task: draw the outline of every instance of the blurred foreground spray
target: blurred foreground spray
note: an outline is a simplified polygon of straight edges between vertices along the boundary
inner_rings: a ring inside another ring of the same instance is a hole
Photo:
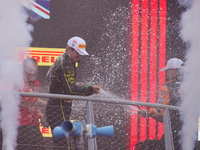
[[[198,122],[198,118],[200,115],[200,105],[199,101],[200,93],[200,59],[200,16],[199,18],[200,10],[200,1],[198,0],[179,0],[180,4],[187,7],[187,10],[182,14],[182,18],[180,23],[181,27],[181,37],[188,45],[188,49],[186,57],[186,61],[184,69],[184,80],[181,87],[184,94],[184,98],[183,102],[181,106],[186,107],[188,107],[196,111],[185,111],[182,116],[183,117],[183,126],[181,136],[182,134],[182,149],[185,150],[191,150],[194,148],[194,144],[197,139]]]
[[[1,103],[1,126],[3,133],[3,150],[14,150],[17,144],[16,140],[17,138],[18,119],[19,115],[19,110],[18,106],[20,101],[19,100],[19,96],[11,93],[16,90],[16,87],[23,84],[22,68],[16,59],[16,47],[28,47],[32,39],[30,33],[32,26],[26,24],[27,17],[26,13],[21,3],[21,0],[0,0],[0,35],[1,33],[0,40],[0,82],[1,90],[6,90],[3,94],[1,93],[2,98]]]

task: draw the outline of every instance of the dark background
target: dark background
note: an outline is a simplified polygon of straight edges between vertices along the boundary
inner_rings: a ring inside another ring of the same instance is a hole
[[[50,0],[50,20],[42,19],[35,21],[28,20],[34,27],[34,31],[32,34],[33,39],[31,47],[65,48],[68,39],[74,36],[80,36],[86,41],[87,45],[87,51],[90,55],[90,56],[84,56],[79,66],[79,73],[77,79],[79,80],[85,79],[85,77],[90,78],[93,76],[91,70],[95,70],[95,65],[91,58],[91,54],[98,57],[103,57],[109,53],[107,47],[111,40],[107,38],[103,40],[101,39],[107,31],[106,26],[110,21],[104,19],[109,17],[119,7],[129,8],[129,0],[117,0],[113,1],[103,0],[75,0],[71,1],[63,0]],[[49,67],[39,67],[39,74],[38,79],[44,86],[44,78],[47,71]],[[112,32],[118,32],[114,29],[112,29]],[[116,20],[114,21],[120,22],[120,20]],[[42,91],[46,91],[44,87]],[[101,65],[106,66],[106,63]],[[118,36],[114,38],[119,38]]]
[[[171,58],[176,57],[181,59],[184,61],[185,61],[186,49],[187,49],[186,45],[179,36],[181,28],[181,26],[179,23],[179,22],[181,18],[181,14],[185,11],[186,11],[186,8],[182,6],[181,7],[177,1],[178,0],[167,0],[167,21],[166,44],[166,60],[168,60]]]
[[[100,85],[107,95],[105,96],[111,96],[115,98],[124,98],[129,99],[131,94],[130,89],[130,82],[128,76],[130,75],[129,64],[131,57],[131,0],[50,0],[50,20],[40,19],[38,21],[28,20],[34,27],[34,32],[32,32],[33,40],[30,47],[65,48],[68,39],[74,36],[79,36],[86,40],[87,45],[86,48],[90,56],[83,56],[83,57],[79,65],[77,80]],[[125,122],[126,118],[124,115],[126,113],[123,106],[116,105],[116,106],[105,104],[94,104],[95,116],[95,121],[98,126],[110,125],[113,124],[117,133],[113,139],[102,138],[104,145],[117,146],[122,149],[125,149],[125,136],[125,131],[123,128],[130,122]],[[179,22],[181,14],[185,9],[185,8],[179,5],[176,0],[167,0],[167,16],[166,49],[166,61],[173,57],[182,58],[180,59],[185,60],[186,46],[179,36]],[[49,67],[39,66],[38,79],[42,85],[42,92],[48,92],[47,86],[45,84],[45,76]],[[76,112],[72,116],[78,118]],[[119,124],[120,120],[122,120],[124,124]]]
[[[122,10],[121,14],[126,17],[126,14],[130,16],[131,14],[131,0],[116,0],[112,1],[104,0],[98,1],[100,0],[75,0],[71,1],[61,0],[55,0],[57,1],[50,0],[50,19],[41,19],[37,21],[29,21],[34,27],[34,32],[32,32],[33,40],[30,47],[65,48],[68,39],[74,36],[79,36],[86,40],[87,44],[87,50],[90,56],[84,56],[80,65],[80,75],[78,79],[82,80],[82,77],[88,76],[88,72],[95,66],[89,57],[92,55],[95,55],[99,57],[103,57],[108,54],[108,46],[113,40],[105,36],[106,32],[116,32],[115,37],[115,43],[117,40],[122,41],[120,38],[123,37],[127,41],[123,42],[131,46],[131,35],[130,30],[126,30],[123,36],[116,35],[118,34],[122,34],[118,32],[120,22],[119,17],[112,18],[117,24],[111,23],[109,22],[113,21],[109,18],[119,7],[128,10]],[[179,24],[181,13],[186,9],[179,5],[176,0],[167,0],[167,15],[166,48],[166,61],[173,57],[177,57],[185,60],[186,46],[180,38],[179,33],[180,29]],[[39,67],[39,75],[38,80],[44,83],[43,79],[46,72],[49,67]],[[131,47],[129,46],[123,46],[127,54],[131,51]],[[127,25],[123,24],[125,27],[130,28],[128,24],[130,20],[127,20]],[[122,59],[129,59],[132,57],[129,55]],[[107,24],[109,24],[109,31]],[[103,36],[105,39],[101,40]],[[128,61],[123,63],[126,64]],[[103,56],[98,56],[101,54]],[[88,62],[87,64],[84,62]],[[88,71],[88,67],[90,68]],[[125,22],[124,20],[121,21]],[[117,52],[121,53],[120,51]]]

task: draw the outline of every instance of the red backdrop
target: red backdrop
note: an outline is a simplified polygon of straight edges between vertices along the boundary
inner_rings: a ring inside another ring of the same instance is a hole
[[[158,71],[165,66],[166,44],[166,10],[167,0],[132,0],[133,5],[132,10],[132,81],[131,85],[132,85],[131,97],[133,101],[136,101],[156,103],[156,99],[159,93],[160,86],[165,80],[165,76],[164,72]],[[157,123],[154,119],[150,118],[148,119],[136,116],[138,114],[133,114],[131,121],[131,150],[133,150],[136,143],[148,139],[160,139],[163,133],[163,126],[161,123]],[[146,109],[145,107],[141,109]]]

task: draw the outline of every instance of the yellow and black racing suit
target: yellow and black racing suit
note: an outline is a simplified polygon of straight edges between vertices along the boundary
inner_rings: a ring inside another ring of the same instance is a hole
[[[69,57],[65,51],[62,55],[57,58],[55,62],[50,68],[47,74],[47,79],[49,83],[49,93],[57,94],[76,95],[80,95],[87,96],[93,94],[93,90],[92,86],[78,85],[75,84],[76,74],[76,70],[75,63],[72,62]],[[50,126],[52,130],[57,126],[60,126],[63,121],[68,120],[69,120],[71,111],[72,100],[68,100],[60,99],[50,98],[47,104],[46,111],[46,113],[47,121]],[[61,144],[58,144],[55,139],[54,142],[55,146],[61,146]],[[66,144],[66,140],[65,138],[65,142]]]

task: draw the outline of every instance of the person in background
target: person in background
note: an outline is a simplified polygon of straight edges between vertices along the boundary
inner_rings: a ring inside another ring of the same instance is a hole
[[[181,97],[180,86],[182,79],[182,71],[183,61],[180,59],[176,58],[172,58],[170,59],[169,59],[165,68],[161,69],[161,71],[165,71],[166,73],[167,80],[168,81],[163,84],[162,85],[159,97],[157,102],[158,104],[169,105],[178,106],[180,105]],[[180,119],[180,112],[177,110],[171,110],[169,111],[170,115],[171,127],[173,140],[174,142],[174,149],[177,150],[181,150],[180,140],[181,138],[179,134],[180,129],[181,131],[182,123]],[[136,144],[135,146],[135,150],[150,150],[148,149],[155,150],[163,150],[165,149],[164,136],[164,134],[161,139],[162,140],[147,140]],[[151,117],[155,119],[156,121],[163,122],[163,110],[165,109],[157,108],[152,108],[148,110],[139,110],[137,114],[143,117]]]
[[[77,95],[87,96],[91,95],[95,93],[99,93],[100,87],[95,85],[86,85],[83,83],[76,83],[76,66],[77,62],[79,62],[83,55],[89,55],[86,50],[86,42],[81,38],[76,36],[71,38],[70,38],[67,43],[66,49],[64,53],[56,59],[55,63],[52,65],[47,73],[47,80],[49,83],[49,93],[56,94]],[[56,126],[60,126],[63,121],[68,120],[69,120],[71,111],[72,101],[73,100],[67,99],[62,99],[50,98],[47,105],[46,109],[46,113],[47,121],[52,131]],[[53,138],[54,142],[54,150],[64,150],[63,146],[64,146],[66,150],[69,146],[67,143],[67,139],[57,139]]]
[[[19,122],[18,135],[17,144],[18,142],[17,150],[45,150],[45,146],[43,141],[43,137],[39,129],[39,119],[44,116],[40,109],[40,106],[46,106],[47,102],[37,97],[21,97],[20,106],[19,104],[20,113]],[[22,64],[23,67],[24,83],[22,90],[24,92],[30,92],[39,93],[41,90],[41,86],[40,82],[36,80],[38,68],[38,64],[36,60],[32,58],[25,58]]]

